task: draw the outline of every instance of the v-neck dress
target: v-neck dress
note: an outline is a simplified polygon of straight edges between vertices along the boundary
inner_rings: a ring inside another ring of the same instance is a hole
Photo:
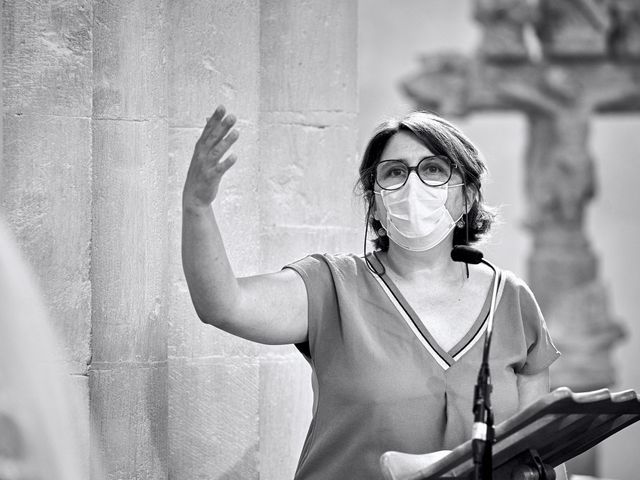
[[[429,318],[413,322],[388,287],[360,256],[315,254],[286,266],[299,273],[305,284],[308,296],[308,341],[297,346],[313,367],[314,412],[294,480],[383,480],[378,460],[381,454],[390,450],[419,454],[453,448],[471,438],[473,389],[480,363],[490,304],[490,289],[480,314],[467,334],[449,352],[442,349],[428,331]],[[510,272],[503,271],[500,301],[496,305],[490,361],[493,388],[492,401],[496,424],[504,420],[518,411],[517,376],[534,374],[546,368],[560,355],[550,339],[543,317],[531,291],[524,282]]]

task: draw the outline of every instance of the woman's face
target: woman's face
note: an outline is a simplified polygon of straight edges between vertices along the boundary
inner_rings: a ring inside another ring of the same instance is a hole
[[[400,160],[412,167],[416,166],[423,158],[435,155],[424,144],[420,142],[416,136],[409,132],[401,131],[392,136],[387,143],[380,157],[380,161],[389,160]],[[448,189],[448,194],[445,206],[453,219],[458,219],[464,212],[463,187],[453,187]],[[379,200],[379,196],[376,194],[375,199],[374,218],[378,220],[386,216],[386,211],[384,205]],[[462,179],[458,170],[454,168],[451,178],[447,184],[454,185],[462,183]],[[378,193],[381,189],[377,183],[374,183],[374,191]],[[409,175],[417,175],[416,171],[412,171]],[[436,187],[430,187],[424,185],[425,188],[438,188]]]

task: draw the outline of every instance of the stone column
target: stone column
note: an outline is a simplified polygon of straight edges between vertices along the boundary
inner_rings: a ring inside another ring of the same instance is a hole
[[[292,347],[264,347],[228,335],[198,321],[190,301],[180,262],[181,192],[190,157],[207,117],[220,102],[239,117],[240,139],[234,148],[240,159],[224,180],[214,207],[236,275],[248,275],[281,269],[282,265],[315,251],[340,251],[360,245],[361,234],[352,221],[351,187],[355,178],[356,11],[354,2],[320,2],[224,1],[213,4],[204,1],[172,2],[170,12],[170,170],[171,292],[169,350],[170,369],[169,386],[170,474],[172,478],[292,478],[311,413],[309,368]]]
[[[0,185],[0,206],[24,254],[37,273],[56,329],[67,346],[65,352],[71,363],[70,369],[75,375],[86,376],[89,357],[90,313],[91,292],[89,282],[91,203],[91,104],[92,86],[91,1],[73,0],[57,2],[53,5],[46,1],[25,2],[17,1],[4,1],[3,17],[3,131],[4,143]]]
[[[86,411],[75,411],[80,422],[88,426],[88,387],[87,366],[89,359],[91,288],[90,290],[91,176],[92,49],[91,34],[92,5],[90,0],[32,1],[9,0],[2,3],[3,85],[3,146],[0,167],[0,214],[5,218],[24,256],[36,273],[54,331],[64,346],[62,352],[65,362],[60,367],[71,374],[71,382],[84,393]],[[44,362],[60,362],[63,358],[43,358]],[[81,462],[88,464],[88,457]]]
[[[94,47],[93,187],[91,280],[92,284],[92,359],[90,371],[91,407],[96,439],[101,442],[107,478],[167,479],[167,318],[166,313],[167,271],[167,110],[165,10],[163,0],[117,0],[94,3],[93,43]]]
[[[259,69],[259,4],[257,0],[177,0],[170,2],[168,14],[171,40],[169,44],[169,165],[170,175],[169,204],[170,254],[169,327],[169,401],[170,477],[176,480],[199,478],[259,478],[259,368],[256,356],[258,346],[202,323],[195,314],[188,292],[181,263],[181,194],[188,167],[196,141],[217,104],[223,104],[239,118],[240,140],[233,147],[240,160],[225,177],[214,207],[232,265],[239,276],[258,273],[260,231],[258,206],[261,200],[256,194],[259,165],[263,158],[257,149]]]
[[[332,1],[262,0],[260,12],[260,76],[259,189],[261,220],[261,267],[263,271],[277,271],[284,265],[315,252],[357,252],[361,251],[364,225],[360,205],[352,195],[358,167],[356,118],[357,112],[357,2]],[[270,480],[292,478],[312,412],[310,368],[293,346],[260,348],[260,478]]]
[[[3,157],[4,137],[3,123],[4,124],[3,118],[4,116],[4,106],[3,89],[0,89],[0,132],[3,132],[0,135],[0,182],[2,178]],[[4,85],[3,80],[3,58],[4,54],[3,43],[4,21],[4,13],[3,6],[4,5],[0,4],[0,85]]]

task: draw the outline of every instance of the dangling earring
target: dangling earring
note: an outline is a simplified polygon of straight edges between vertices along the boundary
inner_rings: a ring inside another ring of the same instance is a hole
[[[462,228],[465,226],[465,222],[464,218],[461,218],[457,221],[456,226],[456,227],[461,229]]]
[[[386,235],[387,234],[385,229],[383,228],[385,227],[380,227],[377,231],[378,236],[381,237],[385,237]]]

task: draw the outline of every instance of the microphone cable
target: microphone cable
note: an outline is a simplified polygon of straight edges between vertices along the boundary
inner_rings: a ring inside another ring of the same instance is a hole
[[[490,397],[492,390],[489,359],[498,289],[501,282],[501,274],[493,264],[483,259],[483,254],[480,250],[467,246],[457,246],[452,249],[451,256],[453,261],[474,264],[484,263],[491,268],[494,274],[494,278],[488,324],[483,348],[482,361],[478,374],[477,383],[474,388],[474,396],[473,405],[474,421],[472,431],[472,446],[475,480],[492,480],[492,447],[494,439],[493,414]]]

